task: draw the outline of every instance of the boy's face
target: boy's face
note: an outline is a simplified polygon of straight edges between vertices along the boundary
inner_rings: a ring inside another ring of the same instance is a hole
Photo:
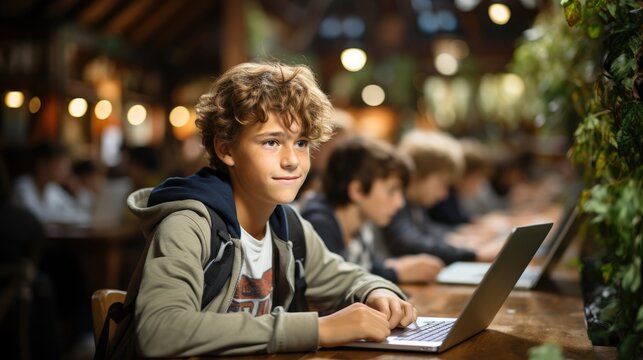
[[[472,198],[477,195],[482,185],[484,185],[488,178],[486,172],[480,171],[465,176],[461,179],[458,185],[458,195],[463,198]]]
[[[395,176],[391,176],[387,178],[375,179],[368,194],[361,192],[356,196],[353,196],[353,201],[360,209],[365,218],[373,222],[379,226],[384,226],[388,225],[392,218],[404,204],[404,195],[401,178]]]
[[[309,147],[308,139],[300,135],[300,124],[293,123],[291,127],[287,128],[280,117],[271,113],[266,123],[257,122],[244,128],[235,142],[229,145],[229,151],[221,157],[228,167],[235,193],[235,198],[244,202],[247,207],[273,206],[280,204],[292,202],[305,179],[310,168]]]
[[[424,207],[431,207],[448,196],[449,187],[451,183],[450,178],[447,174],[439,173],[435,173],[427,176],[419,180],[414,180],[415,184],[411,185],[415,188],[414,195],[414,201]]]

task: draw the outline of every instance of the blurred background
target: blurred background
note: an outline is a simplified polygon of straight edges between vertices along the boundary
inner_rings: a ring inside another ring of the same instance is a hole
[[[244,1],[62,0],[44,1],[0,2],[0,89],[4,98],[0,120],[0,145],[11,177],[27,169],[25,148],[42,138],[54,138],[67,146],[73,158],[88,157],[109,168],[120,164],[122,146],[151,146],[161,153],[163,171],[186,174],[203,164],[202,148],[195,132],[193,106],[215,76],[236,63],[252,60],[272,60],[310,65],[335,106],[353,116],[358,131],[394,141],[404,129],[416,127],[437,127],[459,136],[472,135],[491,141],[512,141],[524,147],[524,135],[547,134],[546,144],[533,144],[546,151],[565,151],[565,124],[547,122],[536,103],[528,100],[532,85],[509,68],[517,44],[526,36],[540,10],[551,5],[543,0],[454,1],[428,0],[382,0],[374,1],[306,0]]]
[[[574,65],[581,80],[594,76],[593,62],[582,62],[582,50],[556,38],[567,26],[557,3],[545,0],[207,0],[0,0],[0,152],[2,156],[3,202],[17,194],[23,173],[33,173],[37,185],[57,180],[66,190],[58,197],[74,196],[74,208],[47,214],[32,210],[43,225],[39,236],[30,236],[19,250],[21,228],[38,229],[37,224],[3,216],[3,229],[20,225],[15,231],[3,230],[4,246],[14,250],[2,261],[13,264],[17,258],[32,258],[48,279],[33,295],[41,309],[59,320],[33,320],[33,327],[49,334],[62,330],[60,339],[45,336],[46,344],[22,346],[38,359],[38,349],[52,358],[89,358],[93,353],[89,300],[93,291],[104,287],[125,289],[144,243],[137,225],[123,209],[126,195],[135,188],[156,185],[168,175],[189,175],[207,164],[195,124],[194,105],[215,77],[241,61],[272,61],[309,65],[337,110],[337,121],[359,133],[395,143],[408,129],[438,129],[458,137],[476,138],[488,146],[496,160],[505,157],[543,164],[550,171],[565,176],[568,149],[579,117],[570,115],[565,89],[558,87]],[[15,327],[9,327],[2,341],[15,341]],[[65,153],[65,165],[43,165]],[[549,190],[561,191],[563,184],[546,184]],[[18,218],[16,210],[6,210]]]

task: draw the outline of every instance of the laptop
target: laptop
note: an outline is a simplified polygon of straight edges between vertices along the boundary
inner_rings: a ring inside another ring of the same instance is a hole
[[[545,241],[539,249],[536,256],[544,259],[541,265],[528,265],[516,283],[515,288],[526,290],[533,289],[545,279],[549,273],[555,266],[565,252],[572,239],[578,224],[577,219],[578,211],[576,205],[568,208],[562,218],[562,222],[553,236],[551,241]],[[485,262],[455,262],[442,269],[437,278],[437,282],[446,284],[475,285],[479,284],[483,277],[490,267],[491,263]]]
[[[391,350],[401,350],[431,352],[442,352],[486,329],[502,306],[521,274],[532,258],[552,227],[553,222],[540,224],[524,226],[514,228],[503,247],[469,300],[464,309],[457,318],[419,317],[415,323],[404,329],[394,329],[389,337],[383,342],[356,341],[345,346],[352,347]]]

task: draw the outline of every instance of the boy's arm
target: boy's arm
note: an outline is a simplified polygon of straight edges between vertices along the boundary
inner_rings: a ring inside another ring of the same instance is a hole
[[[395,215],[389,225],[384,229],[386,242],[388,247],[395,256],[408,255],[413,255],[423,253],[434,255],[440,258],[447,264],[457,261],[475,261],[476,255],[474,251],[464,248],[459,248],[433,238],[430,234],[418,228],[411,218],[410,208],[406,206]]]
[[[318,346],[317,314],[313,312],[305,313],[286,313],[280,308],[270,314],[258,317],[243,313],[217,313],[219,307],[201,312],[200,307],[203,288],[203,275],[202,264],[207,260],[210,228],[206,219],[191,211],[181,211],[168,216],[158,226],[148,252],[136,304],[136,339],[139,355],[147,357],[179,357],[209,354],[240,354],[293,351],[315,351]],[[221,298],[214,299],[221,304]],[[227,292],[225,286],[221,293]]]

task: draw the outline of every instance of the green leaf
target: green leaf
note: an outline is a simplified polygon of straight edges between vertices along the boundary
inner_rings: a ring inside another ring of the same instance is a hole
[[[639,288],[641,283],[640,266],[640,259],[638,259],[638,265],[636,260],[632,263],[630,263],[623,277],[622,283],[624,289],[634,294]]]
[[[643,331],[643,306],[642,304],[639,308],[636,319],[635,328],[636,331],[639,332]]]
[[[570,27],[573,27],[580,22],[581,18],[582,5],[579,0],[570,0],[563,3],[564,9],[565,19]]]
[[[564,360],[563,352],[560,345],[547,342],[539,346],[530,348],[528,351],[529,356],[529,360]]]
[[[588,26],[587,31],[588,36],[592,39],[596,39],[599,38],[602,32],[602,26],[599,24],[592,24]]]
[[[595,11],[599,9],[605,5],[605,0],[587,0],[586,5],[586,7],[592,10],[593,11]]]
[[[616,17],[617,9],[617,4],[612,2],[608,2],[610,3],[607,3],[607,7],[608,11],[612,17]]]

